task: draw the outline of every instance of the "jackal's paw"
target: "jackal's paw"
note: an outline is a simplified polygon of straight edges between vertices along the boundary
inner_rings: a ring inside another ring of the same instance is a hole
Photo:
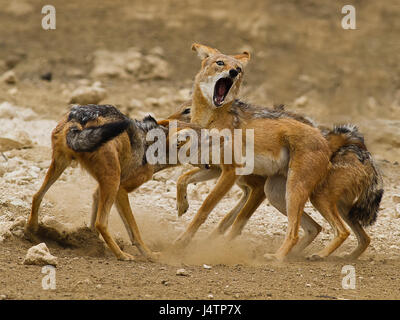
[[[184,203],[178,204],[177,205],[178,216],[180,217],[186,213],[189,207],[189,204],[186,202],[182,202]]]
[[[123,261],[133,261],[136,259],[131,255],[127,253],[123,252],[122,253],[118,258],[118,260]]]
[[[40,240],[37,234],[38,232],[39,227],[34,227],[27,225],[24,229],[24,238],[29,241],[35,243],[40,242]]]
[[[322,255],[317,254],[312,254],[306,257],[306,259],[310,261],[321,261],[325,259],[321,256]]]

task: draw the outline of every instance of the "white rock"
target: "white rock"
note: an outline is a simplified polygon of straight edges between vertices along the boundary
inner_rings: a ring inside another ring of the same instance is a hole
[[[189,276],[189,273],[185,270],[187,269],[181,268],[183,269],[178,269],[176,273],[177,276]]]
[[[13,70],[9,70],[2,75],[0,80],[8,84],[15,84],[17,81],[17,79],[14,71]]]
[[[305,106],[308,102],[308,100],[307,96],[302,96],[295,99],[294,104],[297,107],[301,107]]]
[[[97,104],[107,96],[107,93],[105,89],[97,85],[94,85],[90,87],[80,87],[73,91],[71,95],[69,103],[74,103],[83,105],[88,104]]]
[[[36,246],[32,247],[28,250],[27,254],[23,262],[23,264],[28,265],[50,265],[57,266],[58,260],[57,262],[57,257],[51,255],[45,243],[41,243]]]
[[[133,109],[139,110],[143,109],[144,105],[143,102],[137,99],[131,99],[130,104],[129,102],[129,107]]]
[[[212,269],[212,267],[206,264],[203,264],[203,268],[205,269],[209,269],[207,270]]]

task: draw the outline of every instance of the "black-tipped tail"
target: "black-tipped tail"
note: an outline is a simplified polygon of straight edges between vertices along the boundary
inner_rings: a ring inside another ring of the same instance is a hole
[[[363,226],[367,226],[372,225],[376,221],[379,208],[380,204],[384,191],[383,189],[379,189],[375,190],[371,185],[360,197],[349,211],[349,218],[353,221],[357,221]]]
[[[126,130],[130,124],[130,119],[120,121],[112,122],[99,126],[88,127],[81,130],[77,126],[72,126],[69,130],[66,137],[67,145],[73,150],[77,152],[92,152],[96,150],[105,143],[116,137]]]

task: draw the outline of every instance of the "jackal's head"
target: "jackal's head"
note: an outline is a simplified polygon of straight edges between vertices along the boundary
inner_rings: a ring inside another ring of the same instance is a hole
[[[243,76],[244,68],[250,58],[250,54],[247,51],[237,55],[225,55],[216,49],[200,44],[194,43],[192,46],[192,50],[197,52],[199,57],[202,59],[202,66],[200,71],[195,78],[195,85],[200,89],[202,94],[211,106],[217,108],[233,101],[238,94],[240,86]]]

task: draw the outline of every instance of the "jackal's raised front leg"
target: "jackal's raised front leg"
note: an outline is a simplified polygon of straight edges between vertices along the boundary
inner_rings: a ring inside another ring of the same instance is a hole
[[[218,167],[213,167],[209,169],[201,168],[195,168],[185,173],[178,178],[177,185],[177,204],[178,216],[182,216],[189,208],[189,204],[187,198],[187,188],[189,184],[194,183],[210,180],[214,178],[217,178],[221,171]]]
[[[185,247],[190,241],[193,237],[199,228],[205,221],[209,214],[223,197],[232,187],[236,179],[235,169],[230,167],[223,170],[221,175],[218,180],[216,185],[211,192],[207,197],[200,208],[192,221],[187,229],[175,242],[175,246],[181,248]]]

